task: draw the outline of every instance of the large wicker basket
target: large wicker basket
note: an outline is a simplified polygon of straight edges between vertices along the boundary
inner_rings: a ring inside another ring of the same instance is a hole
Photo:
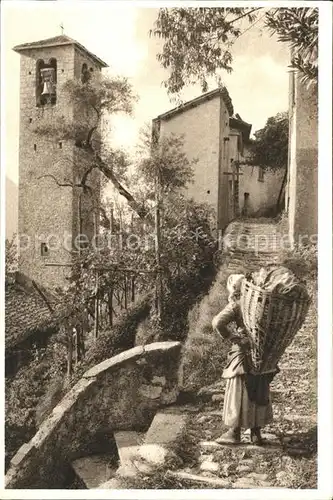
[[[305,287],[299,287],[299,292],[296,297],[291,298],[287,295],[283,295],[270,292],[263,289],[246,280],[242,284],[240,303],[245,327],[251,338],[251,369],[252,373],[262,373],[273,371],[286,349],[290,344],[298,331],[301,327],[304,321],[310,304],[310,300]]]

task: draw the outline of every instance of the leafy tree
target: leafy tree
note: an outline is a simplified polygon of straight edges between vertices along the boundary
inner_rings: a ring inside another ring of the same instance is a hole
[[[269,169],[273,170],[280,169],[286,169],[288,160],[288,141],[289,121],[287,112],[279,113],[275,116],[268,119],[264,128],[257,131],[254,134],[255,139],[251,142],[250,151],[250,160],[251,164],[263,167],[265,169]]]
[[[278,34],[278,40],[289,44],[292,50],[292,54],[291,65],[300,71],[303,82],[309,85],[316,83],[318,78],[318,9],[304,8],[282,8],[273,12],[269,11],[266,16],[266,25],[271,32]]]
[[[281,169],[284,170],[284,174],[277,200],[277,209],[282,208],[282,199],[286,183],[287,177],[288,151],[289,135],[289,120],[287,112],[282,112],[273,117],[268,118],[265,127],[255,132],[255,138],[251,143],[249,156],[247,163],[261,167],[266,170],[276,171]]]
[[[13,272],[17,271],[18,267],[19,258],[18,254],[17,241],[16,236],[14,235],[11,240],[7,239],[5,241],[5,274],[6,280]]]
[[[246,31],[257,21],[259,13],[264,18],[266,28],[272,33],[276,33],[279,41],[288,43],[293,51],[292,66],[299,69],[306,82],[317,82],[318,24],[318,9],[304,8],[279,8],[275,9],[249,8],[211,8],[161,8],[151,34],[163,40],[163,48],[157,57],[162,66],[170,72],[170,76],[164,83],[170,93],[179,93],[187,84],[200,83],[203,91],[207,90],[209,77],[216,76],[220,70],[232,72],[232,46],[240,35],[244,32],[244,20],[248,21]]]
[[[130,164],[128,157],[124,151],[111,147],[109,139],[109,134],[112,129],[112,115],[119,113],[131,114],[136,97],[131,86],[126,78],[117,77],[113,78],[107,78],[98,73],[84,83],[77,79],[67,81],[63,88],[64,94],[77,110],[76,121],[68,123],[63,116],[54,117],[53,121],[36,127],[35,132],[41,136],[45,136],[54,141],[64,140],[71,141],[76,151],[75,167],[78,173],[78,178],[75,183],[65,179],[58,179],[47,173],[58,185],[81,189],[93,197],[93,192],[89,183],[91,175],[96,171],[100,172],[112,183],[115,188],[127,201],[130,206],[140,217],[144,218],[147,214],[143,212],[141,207],[123,184],[124,176]],[[99,205],[99,200],[94,201]]]

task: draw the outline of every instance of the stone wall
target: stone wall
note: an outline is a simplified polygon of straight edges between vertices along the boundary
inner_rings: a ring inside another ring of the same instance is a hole
[[[60,183],[66,179],[71,180],[71,168],[70,159],[73,154],[73,145],[64,141],[60,144],[50,138],[36,134],[35,128],[54,124],[59,116],[64,116],[66,121],[73,121],[73,110],[60,89],[67,80],[74,78],[74,47],[65,46],[24,51],[21,56],[20,105],[20,138],[19,161],[19,233],[23,244],[27,243],[27,248],[21,245],[21,271],[39,283],[47,283],[52,286],[63,283],[68,270],[64,268],[45,267],[46,261],[56,261],[64,263],[69,262],[69,254],[63,245],[56,245],[56,240],[63,242],[67,234],[70,245],[72,234],[72,193],[70,187],[60,187],[50,178],[40,178],[45,175],[53,175]],[[57,104],[40,107],[36,107],[36,63],[39,58],[47,61],[52,57],[57,59]],[[41,255],[41,243],[48,243],[49,252],[47,257]]]
[[[161,342],[133,348],[103,362],[86,372],[82,378],[54,409],[51,415],[43,422],[38,431],[29,443],[23,445],[13,458],[5,479],[6,488],[12,489],[31,488],[61,488],[71,461],[86,455],[99,437],[105,435],[105,441],[112,431],[121,430],[147,430],[158,408],[174,402],[178,395],[179,368],[181,356],[181,344],[177,342]]]
[[[312,236],[316,239],[318,220],[318,101],[317,90],[313,87],[309,89],[302,83],[296,72],[292,72],[290,80],[291,95],[290,102],[290,136],[289,169],[287,196],[289,219],[289,231],[291,242],[296,244],[302,241],[306,243]]]
[[[280,170],[276,172],[268,171],[265,172],[262,180],[259,180],[259,167],[255,166],[243,166],[240,171],[244,174],[240,176],[239,187],[239,199],[240,211],[241,215],[244,207],[244,203],[245,193],[249,193],[249,202],[247,216],[251,217],[259,215],[257,216],[275,215],[274,212],[276,209],[278,197],[282,182],[284,171]]]
[[[184,135],[184,152],[189,160],[198,159],[197,163],[193,166],[194,172],[194,182],[188,185],[186,192],[187,196],[200,203],[209,203],[218,214],[218,206],[225,201],[225,196],[221,196],[221,189],[226,182],[226,176],[219,175],[219,170],[224,171],[227,167],[222,163],[228,160],[224,157],[223,142],[224,136],[228,137],[229,131],[229,115],[223,100],[219,94],[211,99],[204,101],[196,106],[174,115],[167,119],[161,119],[160,137],[164,137],[173,133],[178,136]],[[228,216],[225,207],[222,211],[222,217]],[[219,223],[223,223],[219,214]]]

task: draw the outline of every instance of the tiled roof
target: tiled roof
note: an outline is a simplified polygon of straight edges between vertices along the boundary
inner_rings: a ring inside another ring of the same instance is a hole
[[[14,51],[19,52],[26,50],[38,48],[57,46],[66,45],[74,45],[79,48],[85,52],[91,57],[102,67],[108,67],[108,65],[98,57],[94,54],[87,50],[85,47],[75,40],[71,38],[66,35],[60,35],[58,36],[38,41],[26,43],[18,45],[13,48]]]
[[[29,286],[23,284],[13,280],[10,282],[6,282],[5,287],[5,348],[10,349],[35,333],[50,327],[55,326],[55,320],[47,304],[38,291]]]
[[[209,92],[202,95],[177,107],[158,116],[155,120],[167,120],[180,113],[197,106],[219,95],[221,95],[228,111],[229,115],[232,116],[234,111],[232,101],[230,97],[229,93],[226,87],[222,87]]]

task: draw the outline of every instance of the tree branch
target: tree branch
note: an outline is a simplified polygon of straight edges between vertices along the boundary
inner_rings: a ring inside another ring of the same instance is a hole
[[[56,178],[56,177],[51,174],[46,174],[41,176],[40,176],[37,178],[38,180],[44,178],[49,178],[53,179],[56,184],[60,187],[69,187],[73,188],[74,187],[73,183],[60,183]]]

